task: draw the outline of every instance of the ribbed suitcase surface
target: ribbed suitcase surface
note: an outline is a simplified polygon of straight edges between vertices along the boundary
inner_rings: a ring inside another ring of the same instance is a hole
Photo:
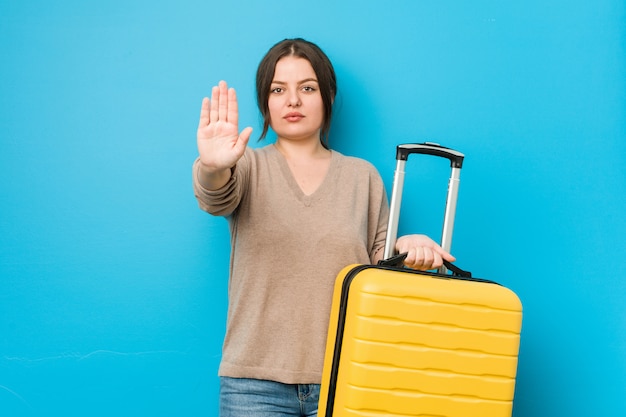
[[[353,265],[344,269],[338,277],[333,300],[319,412],[319,416],[407,416],[498,417],[511,416],[523,309],[519,299],[511,290],[497,284],[477,281],[435,277],[431,274],[395,270],[378,267]]]

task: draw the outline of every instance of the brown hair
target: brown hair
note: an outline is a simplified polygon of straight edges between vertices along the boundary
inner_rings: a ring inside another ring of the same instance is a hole
[[[282,40],[276,44],[268,51],[259,64],[256,76],[257,104],[263,118],[263,130],[259,140],[263,139],[267,134],[270,122],[268,100],[277,62],[283,57],[292,56],[303,58],[309,61],[317,77],[324,109],[324,115],[320,135],[321,144],[328,149],[328,136],[331,122],[333,102],[337,91],[336,78],[333,66],[326,54],[315,44],[300,38]]]

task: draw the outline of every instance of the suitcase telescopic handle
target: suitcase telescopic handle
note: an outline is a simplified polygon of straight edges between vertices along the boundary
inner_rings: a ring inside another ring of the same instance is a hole
[[[460,171],[463,165],[464,155],[458,151],[432,143],[427,142],[416,144],[403,144],[397,146],[396,157],[397,162],[393,185],[387,234],[384,252],[384,259],[388,259],[394,256],[397,236],[405,172],[404,168],[410,154],[425,154],[449,159],[451,164],[451,174],[448,186],[448,191],[444,216],[441,244],[442,248],[449,252],[451,247],[460,176]],[[447,273],[446,267],[441,267],[438,272]]]

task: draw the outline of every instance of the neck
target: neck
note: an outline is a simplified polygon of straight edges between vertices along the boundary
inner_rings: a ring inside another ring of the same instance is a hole
[[[275,141],[275,146],[287,159],[310,158],[326,157],[330,152],[328,149],[324,148],[319,139],[310,140],[294,141],[286,140],[279,138]]]

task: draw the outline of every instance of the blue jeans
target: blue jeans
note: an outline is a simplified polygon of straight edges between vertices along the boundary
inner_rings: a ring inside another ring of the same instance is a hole
[[[271,381],[240,378],[220,377],[220,417],[280,417],[284,416],[313,417],[317,416],[317,412],[320,389],[320,384],[300,384],[290,385]]]

